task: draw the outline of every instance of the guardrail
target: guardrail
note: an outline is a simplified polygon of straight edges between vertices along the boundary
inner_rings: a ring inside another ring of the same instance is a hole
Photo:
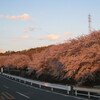
[[[64,85],[52,84],[50,83],[37,81],[29,79],[24,78],[17,76],[4,73],[2,75],[12,79],[16,80],[20,82],[23,81],[23,83],[30,83],[28,84],[33,85],[34,84],[39,86],[40,89],[43,85],[43,87],[47,87],[51,89],[52,92],[54,89],[65,90],[68,95],[71,91],[71,86],[67,86],[66,84],[66,86]]]
[[[89,98],[89,99],[92,98],[98,98],[95,100],[99,99],[100,100],[100,89],[95,88],[91,88],[79,87],[74,87],[76,86],[73,87],[74,95],[79,96],[85,96]]]
[[[22,82],[26,84],[28,83],[29,84],[35,86],[33,85],[37,85],[40,89],[41,88],[45,87],[50,89],[52,91],[56,90],[54,89],[62,90],[66,91],[66,94],[78,96],[82,96],[87,97],[90,99],[90,98],[94,98],[96,100],[100,100],[100,89],[90,88],[78,87],[74,86],[62,85],[55,84],[44,82],[37,81],[29,79],[24,78],[17,76],[4,73],[1,73],[0,74],[2,74],[2,75],[17,81]]]

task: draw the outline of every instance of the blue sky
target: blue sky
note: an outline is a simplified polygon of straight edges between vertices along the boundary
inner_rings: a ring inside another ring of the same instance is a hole
[[[77,37],[81,35],[88,34],[88,14],[91,14],[92,18],[92,30],[99,30],[100,22],[100,0],[0,0],[0,50],[4,51],[4,52],[9,50],[12,51],[16,51],[33,48],[36,47],[45,46],[53,44],[58,44],[63,42],[66,40]]]

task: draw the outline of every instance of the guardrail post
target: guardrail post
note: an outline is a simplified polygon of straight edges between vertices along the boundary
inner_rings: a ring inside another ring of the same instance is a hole
[[[32,81],[31,84],[32,86]]]
[[[75,90],[75,94],[77,97],[77,90]]]
[[[69,90],[67,90],[67,94],[69,94]]]
[[[71,91],[71,95],[75,95],[74,94],[73,86],[70,86],[71,90],[69,91]]]
[[[90,92],[88,92],[88,97],[90,100]]]
[[[39,88],[41,88],[41,85],[39,85]]]
[[[53,88],[51,86],[51,91],[53,91]]]

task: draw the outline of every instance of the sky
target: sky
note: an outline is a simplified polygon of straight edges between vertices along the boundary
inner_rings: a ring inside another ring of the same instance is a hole
[[[0,0],[0,52],[13,51],[27,50],[28,49],[33,48],[55,44],[59,44],[65,42],[70,39],[78,37],[82,35],[84,35],[89,34],[88,29],[88,15],[91,14],[91,20],[92,18],[91,26],[93,31],[95,30],[99,30],[100,22],[100,0]]]

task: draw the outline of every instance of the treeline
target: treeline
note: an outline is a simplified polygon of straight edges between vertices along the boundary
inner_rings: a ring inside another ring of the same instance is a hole
[[[46,49],[47,48],[53,46],[51,45],[47,46],[34,48],[28,49],[30,50],[17,51],[18,52],[12,51],[7,51],[4,53],[0,53],[0,56],[8,56],[14,54],[20,54],[18,55],[22,54],[27,55],[30,57],[32,57],[32,54],[39,52],[41,52],[41,51]]]
[[[8,73],[14,74],[33,79],[50,82],[66,84],[83,85],[87,86],[100,85],[100,31],[95,31],[88,35],[83,36],[73,39],[70,40],[65,43],[57,45],[53,45],[45,47],[36,48],[28,50],[16,52],[12,52],[10,53],[6,52],[5,54],[1,54],[0,59],[0,65],[2,68],[3,66],[5,70],[4,71]]]

